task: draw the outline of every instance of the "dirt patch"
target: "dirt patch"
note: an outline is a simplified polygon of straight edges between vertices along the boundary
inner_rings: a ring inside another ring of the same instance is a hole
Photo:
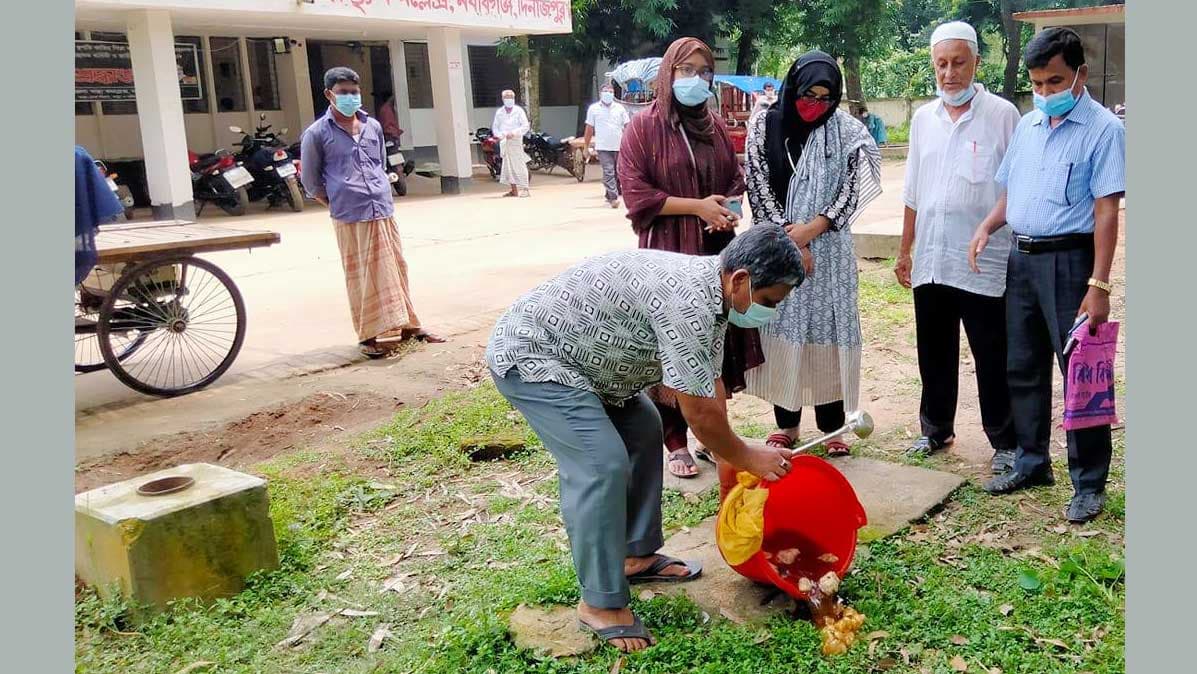
[[[154,439],[132,450],[107,456],[79,465],[76,470],[75,485],[76,493],[177,465],[201,462],[211,463],[234,468],[253,464],[290,451],[326,444],[330,441],[366,429],[391,415],[404,404],[395,398],[356,392],[322,392],[310,395],[296,402],[260,411],[211,431],[182,432]]]

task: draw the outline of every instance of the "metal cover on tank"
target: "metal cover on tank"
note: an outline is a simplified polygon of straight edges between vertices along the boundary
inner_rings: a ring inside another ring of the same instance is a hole
[[[182,465],[109,485],[76,495],[75,500],[76,511],[85,513],[111,523],[129,519],[150,520],[189,507],[235,493],[265,485],[264,479],[215,465],[202,463]],[[177,492],[155,496],[144,496],[138,493],[139,487],[152,481],[174,476],[191,477],[195,482],[192,486]]]

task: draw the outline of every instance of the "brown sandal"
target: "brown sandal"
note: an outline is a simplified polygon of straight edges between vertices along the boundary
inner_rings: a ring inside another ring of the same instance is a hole
[[[671,465],[675,461],[679,461],[683,463],[688,467],[697,469],[697,465],[687,448],[682,448],[668,452],[668,461]],[[699,473],[696,469],[694,473],[688,474],[681,474],[674,471],[670,465],[669,470],[670,474],[681,479],[691,479],[696,477]]]
[[[783,432],[778,432],[770,435],[766,438],[765,443],[767,446],[786,449],[793,449],[796,444],[796,439]]]
[[[850,456],[851,453],[850,446],[841,440],[833,440],[826,443],[825,446],[829,457],[835,457]]]

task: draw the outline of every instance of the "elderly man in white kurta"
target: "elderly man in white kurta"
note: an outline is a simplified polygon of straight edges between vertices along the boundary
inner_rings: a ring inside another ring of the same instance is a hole
[[[530,130],[530,121],[523,108],[515,104],[515,93],[510,90],[503,90],[502,95],[503,105],[496,112],[492,126],[492,133],[500,140],[500,155],[502,159],[502,170],[501,181],[509,185],[511,190],[503,196],[512,197],[529,197],[529,174],[527,166],[528,158],[523,148],[523,138]]]
[[[977,224],[988,214],[1002,193],[995,176],[1020,116],[1016,107],[973,81],[979,61],[976,31],[963,21],[940,25],[930,38],[939,99],[918,109],[912,119],[903,198],[905,203],[904,231],[895,270],[899,283],[913,289],[922,392],[920,408],[921,436],[909,450],[922,456],[942,449],[954,442],[958,391],[960,326],[964,327],[975,362],[982,426],[995,453],[991,464],[996,475],[1011,467],[1016,446],[1006,373],[1005,286],[1009,236],[995,236],[984,254],[983,273],[972,273],[968,264],[969,242]]]

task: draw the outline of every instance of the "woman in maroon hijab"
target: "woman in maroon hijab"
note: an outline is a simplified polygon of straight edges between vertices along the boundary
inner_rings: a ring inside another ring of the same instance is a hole
[[[714,58],[711,49],[697,38],[681,38],[671,45],[662,59],[655,87],[656,99],[646,110],[634,116],[623,137],[618,168],[628,217],[639,237],[639,247],[696,255],[716,255],[731,241],[740,218],[739,200],[745,191],[744,175],[722,121],[708,108],[707,101],[713,97]],[[649,392],[662,417],[670,473],[685,478],[696,476],[699,470],[687,448],[687,425],[677,405],[675,390],[659,385]],[[728,326],[722,375],[727,395],[745,389],[744,372],[764,362],[757,331]]]

